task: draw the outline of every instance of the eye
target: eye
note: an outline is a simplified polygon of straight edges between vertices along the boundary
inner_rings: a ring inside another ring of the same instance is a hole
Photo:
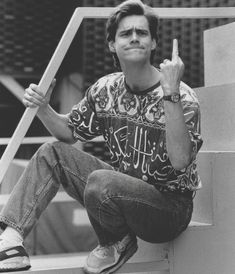
[[[129,35],[126,33],[121,33],[120,36],[123,37],[125,37]]]
[[[122,31],[124,32],[120,32],[119,36],[122,37],[126,37],[130,35],[130,31]]]
[[[149,32],[146,30],[136,30],[136,31],[139,36],[148,36]]]

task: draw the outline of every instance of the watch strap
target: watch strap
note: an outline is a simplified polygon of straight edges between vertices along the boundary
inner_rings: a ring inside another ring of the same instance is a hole
[[[169,101],[175,103],[179,102],[180,100],[180,94],[178,93],[174,93],[170,95],[165,95],[163,96],[163,100]]]

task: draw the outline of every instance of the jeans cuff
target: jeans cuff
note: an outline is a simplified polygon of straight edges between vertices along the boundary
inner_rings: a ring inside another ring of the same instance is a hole
[[[12,228],[13,228],[19,232],[24,239],[24,234],[22,230],[22,229],[19,228],[15,223],[11,221],[7,218],[3,216],[0,216],[0,228],[3,230],[5,230],[6,227],[9,226]]]

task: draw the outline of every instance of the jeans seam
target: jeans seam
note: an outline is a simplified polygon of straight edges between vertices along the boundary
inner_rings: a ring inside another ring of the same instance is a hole
[[[61,183],[66,193],[70,196],[75,200],[79,202],[80,204],[84,206],[84,201],[82,196],[80,196],[80,192],[79,191],[78,192],[74,183],[70,184],[73,186],[70,188],[66,188],[66,186],[62,183]],[[85,190],[86,185],[86,181],[85,177],[81,176],[81,174],[76,173],[71,170],[71,169],[64,165],[60,162],[59,162],[61,166],[63,169],[64,173],[68,173],[78,179],[81,184]]]
[[[153,208],[157,209],[157,207],[151,203],[149,203],[143,200],[144,199],[133,198],[117,195],[113,196],[110,196],[103,200],[99,206],[98,211],[98,213],[99,223],[102,224],[104,223],[101,221],[101,208],[103,204],[108,203],[108,201],[114,198],[115,199],[122,199],[128,201],[135,201],[149,206]]]
[[[159,210],[158,207],[153,204],[146,201],[142,199],[128,197],[117,195],[113,195],[115,196],[110,196],[103,200],[99,206],[98,212],[99,218],[99,223],[102,225],[104,225],[102,221],[101,214],[101,209],[102,205],[109,202],[112,198],[115,199],[122,199],[126,201],[135,201],[144,205],[148,206],[157,210]],[[179,227],[177,232],[176,233],[176,234],[180,233],[185,226],[185,224],[184,224],[180,227]],[[187,215],[187,220],[190,217],[188,213]]]
[[[69,168],[67,166],[63,165],[63,164],[60,160],[59,163],[64,170],[72,174],[80,180],[85,184],[86,184],[86,179],[82,176],[81,175],[74,172]]]
[[[38,191],[35,196],[36,196],[34,200],[30,209],[31,210],[27,210],[24,217],[22,219],[21,226],[24,226],[26,223],[29,217],[36,205],[39,199],[44,197],[46,193],[41,197],[41,193],[42,194],[44,189],[48,186],[49,182],[51,181],[52,175],[51,175],[41,189],[40,192]],[[52,170],[54,170],[54,169],[58,164],[58,162],[56,162],[53,166]]]
[[[36,193],[36,197],[38,197],[33,201],[32,206],[30,209],[31,210],[27,210],[24,216],[20,225],[22,227],[26,224],[28,219],[30,216],[30,215],[37,204],[38,200],[43,198],[46,194],[45,192],[43,196],[41,196],[41,195],[46,187],[48,186],[50,181],[51,181],[53,171],[51,174],[51,175],[41,189],[42,190],[38,189],[40,190]],[[66,171],[71,173],[72,174],[80,180],[85,184],[86,183],[84,177],[77,174],[71,171],[72,170],[68,168],[61,163],[61,161],[55,161],[54,165],[53,163],[52,166],[52,170],[53,170],[59,165]]]
[[[115,198],[127,200],[140,202],[140,203],[148,205],[154,208],[158,208],[154,205],[156,204],[150,203],[147,201],[146,201],[143,199],[128,197],[120,195],[112,195],[114,196],[110,196],[105,199],[101,202],[101,205],[99,206],[99,210],[100,208],[101,207],[103,203],[105,203],[109,200]]]
[[[51,175],[41,189],[39,193],[39,191],[36,193],[37,197],[33,202],[33,204],[30,210],[28,210],[23,218],[22,218],[23,220],[21,224],[21,226],[25,225],[26,222],[30,215],[32,211],[35,207],[39,199],[44,197],[46,193],[42,196],[41,195],[44,189],[48,186],[50,181],[51,181],[53,171],[51,174]],[[73,172],[68,168],[61,163],[61,161],[56,161],[52,166],[52,170],[54,170],[59,164],[65,170],[69,172],[79,179],[80,180],[85,184],[85,181],[83,177]]]

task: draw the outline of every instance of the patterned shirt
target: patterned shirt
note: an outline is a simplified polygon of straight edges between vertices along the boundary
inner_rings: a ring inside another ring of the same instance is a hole
[[[201,182],[197,171],[196,160],[196,156],[202,144],[200,132],[200,112],[198,100],[193,90],[181,81],[180,88],[181,101],[183,108],[184,116],[193,147],[193,153],[191,162],[184,170],[175,170],[172,166],[167,153],[166,144],[165,116],[164,112],[163,91],[159,83],[142,93],[135,93],[129,89],[125,82],[125,75],[121,72],[107,75],[101,78],[93,85],[88,89],[83,100],[73,107],[70,113],[69,126],[73,131],[73,136],[77,139],[84,141],[89,140],[97,136],[102,135],[111,153],[111,160],[113,165],[118,171],[143,180],[163,190],[180,191],[188,190],[195,191],[201,187]]]

